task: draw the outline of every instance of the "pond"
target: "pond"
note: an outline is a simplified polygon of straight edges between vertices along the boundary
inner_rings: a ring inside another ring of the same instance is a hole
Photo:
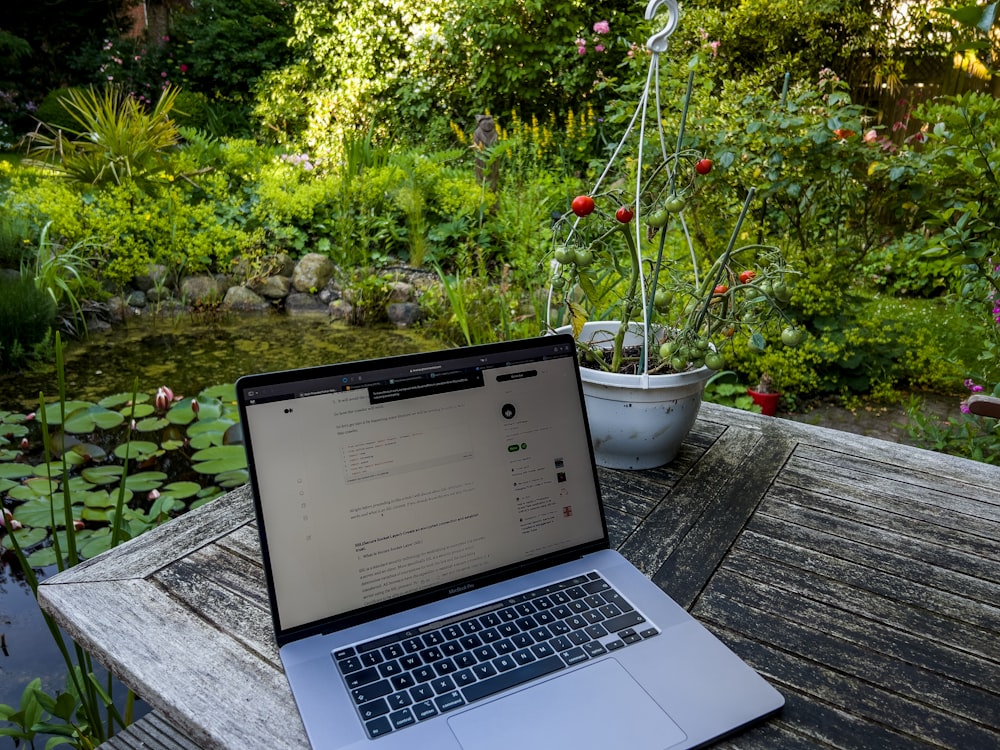
[[[244,374],[433,349],[439,344],[408,330],[355,328],[332,322],[321,316],[298,317],[270,315],[247,317],[237,316],[208,320],[185,318],[131,323],[106,333],[93,333],[87,340],[67,342],[65,356],[66,398],[95,402],[116,393],[131,393],[137,378],[139,392],[153,394],[159,386],[169,386],[177,396],[193,396],[210,386],[233,382]],[[52,694],[63,687],[65,668],[11,553],[0,551],[0,633],[4,636],[0,653],[0,704],[17,705],[25,685],[35,677],[43,677],[43,689]],[[23,373],[0,375],[0,411],[28,412],[37,410],[40,391],[48,402],[57,396],[57,380],[54,365],[48,364]],[[39,569],[40,577],[54,574],[55,566]]]

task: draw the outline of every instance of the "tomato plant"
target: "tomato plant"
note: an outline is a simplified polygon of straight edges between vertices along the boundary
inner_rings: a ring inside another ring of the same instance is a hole
[[[666,209],[658,209],[651,214],[647,219],[647,224],[654,228],[662,228],[667,224],[669,217]]]
[[[715,287],[714,292],[715,295],[723,295],[728,292],[729,288],[726,284],[720,284]]]
[[[781,332],[781,339],[784,344],[789,347],[796,347],[802,342],[803,335],[801,330],[792,326],[788,326]]]
[[[595,202],[593,198],[588,195],[579,195],[572,201],[571,206],[573,213],[580,217],[585,217],[592,213],[595,209]]]
[[[616,212],[616,219],[621,223],[626,224],[630,223],[634,215],[632,210],[626,206],[620,206]]]
[[[698,161],[695,166],[696,172],[701,175],[705,175],[709,173],[714,165],[711,159],[703,158]]]
[[[750,269],[740,272],[738,277],[741,284],[747,284],[751,282],[757,275],[755,271]]]

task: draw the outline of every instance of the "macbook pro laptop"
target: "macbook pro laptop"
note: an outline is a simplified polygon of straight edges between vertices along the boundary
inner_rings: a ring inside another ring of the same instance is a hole
[[[658,750],[699,746],[773,713],[783,705],[782,696],[618,553],[610,549],[572,336],[547,337],[243,377],[237,386],[271,610],[282,663],[313,748],[468,750],[596,749]]]

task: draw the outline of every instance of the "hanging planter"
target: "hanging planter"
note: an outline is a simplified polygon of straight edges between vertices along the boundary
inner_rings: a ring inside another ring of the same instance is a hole
[[[646,83],[635,112],[604,170],[588,194],[577,196],[553,228],[553,257],[549,294],[549,327],[574,333],[578,346],[589,419],[598,465],[619,468],[648,468],[670,462],[696,419],[704,385],[716,370],[725,369],[725,350],[736,335],[746,336],[752,349],[763,350],[771,321],[786,319],[781,309],[792,273],[777,247],[762,244],[738,245],[744,222],[755,197],[749,188],[725,249],[706,270],[699,264],[685,219],[685,207],[713,170],[713,160],[690,145],[684,134],[695,79],[690,74],[680,112],[675,146],[668,148],[659,88],[660,59],[679,20],[677,0],[651,0],[644,16],[650,21],[665,5],[668,17],[666,26],[647,40],[650,60]]]

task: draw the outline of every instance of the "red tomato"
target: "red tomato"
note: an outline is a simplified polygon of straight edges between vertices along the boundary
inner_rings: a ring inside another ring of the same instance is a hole
[[[575,197],[571,205],[572,211],[579,217],[584,217],[592,213],[595,209],[595,202],[593,198],[587,195],[583,195]]]
[[[747,284],[755,278],[757,274],[754,270],[743,270],[739,275],[739,279],[741,284]]]
[[[628,206],[621,206],[616,212],[616,218],[620,223],[627,224],[633,219],[633,212]]]
[[[713,164],[712,160],[705,158],[703,158],[696,163],[695,168],[697,173],[701,175],[706,175],[711,171]]]
[[[717,295],[723,295],[727,293],[729,288],[724,284],[720,284],[715,287],[714,294]]]

